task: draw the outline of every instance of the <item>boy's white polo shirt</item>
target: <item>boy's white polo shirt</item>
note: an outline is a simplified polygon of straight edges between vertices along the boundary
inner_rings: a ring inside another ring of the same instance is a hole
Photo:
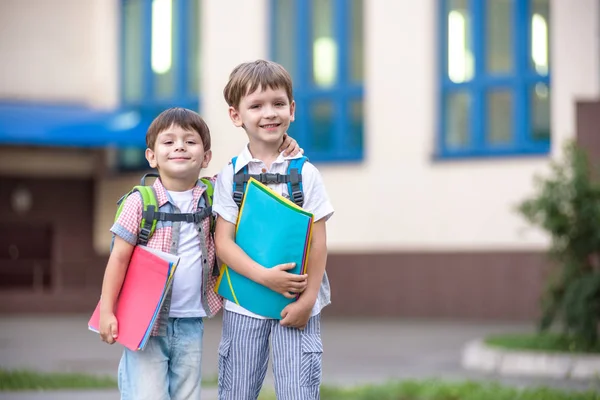
[[[327,220],[333,215],[334,211],[324,186],[321,175],[315,166],[306,161],[302,169],[302,182],[304,197],[303,209],[313,214],[315,222],[323,219]],[[236,224],[239,210],[237,205],[233,199],[233,182],[234,170],[230,163],[222,169],[218,176],[213,199],[213,211],[231,224]],[[289,160],[302,157],[302,155],[284,157],[281,153],[267,171],[266,166],[261,160],[253,158],[247,145],[236,160],[235,173],[247,165],[249,174],[272,173],[286,174]],[[256,318],[263,318],[230,301],[225,301],[225,309],[234,312]],[[287,183],[267,185],[277,193],[289,199]],[[317,315],[324,305],[319,304],[318,298],[310,315]]]

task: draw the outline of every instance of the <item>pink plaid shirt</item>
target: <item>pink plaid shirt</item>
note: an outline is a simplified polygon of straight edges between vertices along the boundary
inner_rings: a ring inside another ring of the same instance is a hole
[[[214,240],[210,232],[210,218],[206,218],[197,224],[196,229],[199,233],[203,272],[202,287],[202,304],[208,317],[212,317],[221,309],[223,302],[222,298],[215,293],[214,289],[218,276],[214,271],[216,264]],[[136,246],[140,229],[143,207],[141,196],[136,191],[126,199],[121,213],[111,228],[111,232],[131,244]],[[177,254],[179,242],[179,227],[182,222],[158,221],[155,232],[149,240],[146,246],[173,254]],[[160,212],[181,213],[169,198],[168,193],[158,178],[153,185]],[[169,292],[151,333],[154,336],[166,334],[166,324],[170,307],[171,292]],[[207,187],[199,180],[193,191],[193,202],[198,205],[197,212],[204,207],[203,193]],[[210,178],[214,185],[215,179]]]

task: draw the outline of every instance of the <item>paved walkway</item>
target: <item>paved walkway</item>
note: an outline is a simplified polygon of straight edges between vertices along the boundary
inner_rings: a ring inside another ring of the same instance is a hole
[[[323,339],[325,351],[323,369],[323,380],[328,383],[348,385],[365,382],[381,381],[392,378],[439,378],[451,380],[470,379],[499,381],[518,386],[535,386],[544,385],[579,390],[591,387],[600,388],[599,381],[575,381],[538,378],[506,378],[463,370],[460,365],[462,347],[471,340],[492,333],[527,332],[534,328],[530,324],[499,324],[452,321],[442,321],[370,319],[344,319],[328,318],[325,313],[323,320]],[[99,337],[87,329],[87,315],[78,316],[0,317],[0,365],[4,368],[26,368],[44,371],[79,372],[108,375],[115,375],[121,351],[120,345],[109,346],[99,341]],[[206,322],[203,363],[203,375],[210,379],[217,376],[217,350],[221,326],[218,318]],[[81,392],[0,393],[0,399],[39,400],[78,399],[83,398]],[[85,399],[118,400],[117,391],[85,392]],[[216,388],[207,388],[204,400],[216,399]],[[270,371],[264,386],[273,387]]]

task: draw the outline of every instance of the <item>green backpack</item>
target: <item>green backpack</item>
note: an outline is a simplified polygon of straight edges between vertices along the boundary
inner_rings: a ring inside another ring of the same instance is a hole
[[[117,204],[119,205],[115,216],[115,223],[119,217],[126,200],[132,193],[137,192],[141,195],[143,207],[141,223],[140,224],[140,233],[138,236],[138,244],[142,245],[146,245],[156,229],[157,221],[177,221],[181,222],[198,223],[207,217],[210,218],[210,233],[214,235],[215,220],[212,214],[213,195],[214,191],[213,183],[207,178],[201,178],[201,180],[207,187],[202,196],[208,206],[199,211],[192,213],[170,213],[157,211],[159,210],[156,193],[151,185],[146,185],[145,181],[147,177],[160,177],[155,173],[148,173],[143,176],[140,181],[140,185],[134,186],[130,191],[120,198]]]

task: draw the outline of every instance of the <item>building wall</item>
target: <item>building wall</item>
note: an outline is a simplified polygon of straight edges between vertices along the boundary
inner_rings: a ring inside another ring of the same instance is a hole
[[[23,100],[40,102],[83,103],[103,108],[111,108],[117,104],[118,96],[117,68],[118,12],[119,0],[3,0],[0,4],[0,51],[3,61],[0,65],[0,100]]]
[[[396,251],[440,251],[542,249],[547,244],[543,235],[527,228],[513,207],[532,190],[533,175],[545,171],[549,157],[522,157],[449,161],[433,160],[437,115],[437,2],[433,0],[415,2],[408,0],[394,2],[374,0],[365,2],[366,96],[365,108],[366,156],[360,164],[319,165],[337,213],[328,225],[330,249],[335,252]],[[222,91],[228,73],[236,63],[253,58],[268,57],[264,31],[247,25],[261,26],[265,15],[264,2],[258,7],[247,7],[229,16],[231,24],[218,24],[231,8],[231,1],[214,1],[206,1],[204,28],[204,59],[212,61],[203,77],[204,91],[203,112],[212,128],[215,154],[211,167],[216,171],[234,154],[238,153],[245,140],[244,133],[233,128],[227,117]],[[574,101],[583,97],[597,97],[599,92],[597,51],[598,47],[598,6],[595,0],[584,0],[576,4],[554,1],[552,5],[552,71],[553,155],[558,157],[563,140],[573,137],[575,128]]]
[[[513,207],[532,190],[533,175],[546,171],[551,157],[522,157],[444,161],[433,159],[438,112],[437,65],[437,0],[365,1],[365,159],[360,163],[318,165],[337,213],[328,224],[329,250],[328,272],[332,280],[334,303],[327,313],[354,314],[513,318],[530,318],[535,316],[547,263],[542,254],[548,240],[541,233],[527,227]],[[22,41],[0,41],[0,52],[16,62],[0,65],[0,99],[16,98],[88,103],[100,107],[114,107],[118,102],[118,0],[92,0],[85,2],[70,0],[4,0],[0,6],[0,28]],[[269,0],[204,0],[202,16],[202,60],[211,60],[203,65],[201,109],[212,131],[214,158],[206,174],[216,174],[246,143],[245,133],[231,125],[222,92],[230,70],[241,61],[269,57]],[[600,92],[598,52],[598,3],[593,0],[581,0],[575,3],[553,0],[551,30],[553,157],[560,157],[562,143],[576,134],[575,101],[598,98]],[[110,243],[109,229],[116,209],[115,201],[138,181],[140,174],[118,175],[95,170],[93,190],[93,247],[98,254],[106,256]],[[94,162],[71,156],[67,164],[94,170]],[[28,174],[28,163],[19,163],[21,174]],[[49,43],[61,43],[51,53]],[[64,167],[55,173],[72,174]]]
[[[534,174],[545,172],[550,157],[522,157],[449,161],[433,160],[437,115],[437,1],[431,0],[417,2],[374,0],[365,3],[366,77],[365,121],[366,151],[364,162],[356,164],[319,165],[337,213],[328,225],[331,252],[429,251],[542,250],[547,243],[543,235],[527,227],[514,210],[515,205],[531,192]],[[214,154],[208,173],[217,173],[246,143],[245,133],[231,124],[222,92],[230,71],[239,62],[268,56],[268,1],[207,0],[203,4],[202,58],[207,61],[202,78],[202,113],[211,128]],[[562,143],[575,135],[574,103],[577,99],[598,97],[600,90],[597,52],[589,50],[598,48],[598,6],[594,0],[583,0],[574,5],[555,0],[552,5],[552,100],[553,156],[559,156]],[[133,178],[103,180],[100,196],[102,207],[97,221],[111,220],[104,213],[113,214],[112,208],[105,206],[106,200],[125,190]],[[100,223],[98,233],[106,231],[106,224]],[[389,38],[395,38],[391,49]]]

